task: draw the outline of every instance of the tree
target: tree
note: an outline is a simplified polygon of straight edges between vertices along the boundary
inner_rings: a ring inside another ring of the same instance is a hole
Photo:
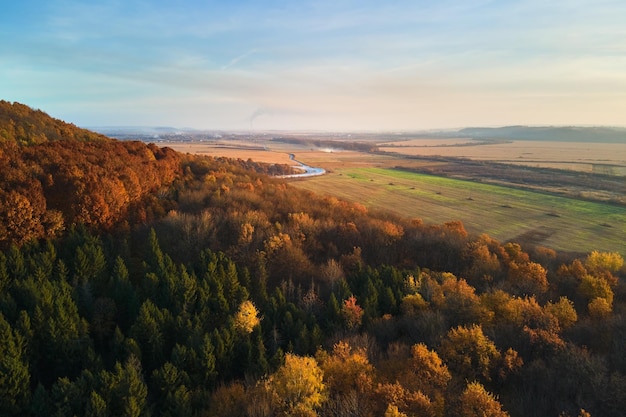
[[[187,373],[180,370],[170,362],[166,362],[162,367],[154,371],[152,375],[152,379],[158,394],[157,403],[160,411],[160,415],[164,417],[186,417],[192,415],[191,408],[191,396],[187,386],[190,382]]]
[[[364,311],[357,303],[356,297],[350,296],[348,299],[344,300],[343,306],[341,310],[342,315],[347,328],[351,330],[357,329],[361,324]]]
[[[584,298],[587,303],[591,303],[595,298],[604,298],[610,307],[613,303],[614,293],[609,284],[605,279],[595,277],[591,275],[584,275],[580,283],[578,289],[578,293]]]
[[[329,354],[322,350],[318,351],[316,357],[324,374],[324,380],[331,395],[328,402],[336,409],[341,408],[344,404],[349,404],[352,411],[362,415],[369,409],[368,398],[373,388],[374,369],[368,360],[365,348],[353,349],[348,342],[341,341],[333,346],[333,351]]]
[[[315,410],[321,406],[325,399],[326,391],[326,387],[323,381],[323,373],[314,358],[308,357],[302,357],[291,354],[285,355],[285,363],[270,378],[270,383],[271,391],[275,394],[279,402],[278,407],[285,416],[316,416],[317,414]]]
[[[557,303],[548,302],[544,307],[545,310],[557,318],[559,325],[561,329],[567,329],[573,326],[577,322],[578,318],[574,305],[566,296],[562,296]]]
[[[41,215],[45,209],[34,206],[26,196],[16,191],[12,191],[7,194],[0,192],[0,222],[2,225],[0,228],[0,243],[13,243],[20,245],[33,238],[40,237],[44,234],[40,219]]]
[[[252,302],[247,300],[240,304],[239,309],[235,316],[235,328],[241,332],[245,334],[250,334],[256,326],[260,324],[260,320],[258,316],[258,311]]]
[[[86,407],[85,414],[86,417],[108,417],[107,406],[106,401],[96,392],[92,390]]]
[[[624,266],[624,258],[618,252],[601,252],[593,250],[587,257],[584,263],[586,268],[593,273],[597,273],[602,271],[617,272]]]
[[[166,338],[165,325],[170,319],[170,314],[168,310],[164,309],[160,309],[156,306],[150,300],[146,300],[141,306],[138,317],[130,330],[130,336],[137,341],[141,349],[143,363],[148,372],[157,368],[163,362]]]
[[[246,417],[246,405],[248,402],[252,403],[257,401],[250,400],[249,396],[244,387],[240,382],[233,382],[232,384],[219,386],[212,394],[207,415],[211,417],[220,417],[224,416],[235,417]]]
[[[603,319],[607,318],[612,312],[612,307],[610,303],[605,298],[599,297],[592,300],[588,305],[589,315],[594,318]]]
[[[30,397],[30,375],[28,367],[28,363],[25,357],[25,340],[19,333],[12,329],[9,323],[5,319],[1,312],[0,315],[0,415],[25,415]]]
[[[535,262],[517,262],[513,261],[509,265],[508,277],[506,282],[512,293],[516,295],[539,295],[544,293],[548,290],[549,286],[547,278],[547,272],[543,266]]]
[[[480,325],[473,325],[469,327],[460,326],[454,329],[450,330],[442,342],[440,347],[439,352],[450,368],[459,376],[468,380],[474,380],[479,378],[485,381],[490,381],[490,373],[493,367],[499,360],[501,356],[494,343],[488,338],[484,334]]]
[[[414,390],[420,390],[435,399],[437,393],[442,393],[444,392],[451,377],[450,373],[446,365],[442,361],[437,352],[433,350],[429,350],[425,344],[422,343],[411,346],[411,356],[407,368],[411,376],[411,380],[415,383]]]
[[[103,393],[102,397],[107,400],[108,408],[110,415],[129,417],[138,417],[147,415],[148,410],[147,403],[147,399],[148,389],[143,377],[140,361],[132,354],[123,366],[117,362],[112,373],[103,372],[102,376],[103,388]]]
[[[484,386],[477,382],[471,382],[460,396],[456,412],[456,416],[461,417],[507,417],[510,415],[503,410],[501,405],[494,395],[485,390]]]
[[[212,386],[217,375],[215,368],[216,364],[215,349],[211,341],[211,337],[207,334],[205,334],[203,340],[198,356],[200,361],[200,374],[202,383],[208,386]]]
[[[441,285],[443,302],[441,308],[446,315],[451,321],[452,324],[461,324],[480,323],[482,319],[486,317],[487,310],[481,306],[479,297],[475,293],[475,289],[468,284],[465,280],[456,278],[451,274]]]
[[[390,404],[389,404],[385,412],[384,417],[407,417],[407,414],[400,412],[397,406]]]
[[[324,373],[324,379],[329,388],[336,392],[345,393],[352,389],[367,390],[371,387],[373,375],[373,367],[369,362],[366,352],[364,348],[353,349],[346,341],[341,341],[334,345],[332,353],[328,354],[322,351],[318,352],[318,358],[321,368]]]

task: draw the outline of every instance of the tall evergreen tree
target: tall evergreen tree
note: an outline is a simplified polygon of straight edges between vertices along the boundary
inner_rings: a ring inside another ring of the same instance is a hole
[[[30,399],[30,376],[27,359],[25,356],[26,345],[23,336],[16,332],[0,312],[0,415],[15,416],[26,415]]]

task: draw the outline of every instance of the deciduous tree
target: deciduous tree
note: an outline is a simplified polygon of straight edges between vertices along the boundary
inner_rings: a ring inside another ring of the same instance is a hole
[[[502,406],[494,395],[485,390],[484,386],[477,382],[471,382],[460,396],[455,415],[459,417],[509,417],[508,413],[502,409]]]
[[[308,357],[302,357],[291,354],[285,355],[285,363],[271,376],[270,381],[271,390],[275,393],[279,403],[279,408],[284,416],[317,416],[316,410],[322,405],[326,397],[326,387],[323,381],[323,373],[314,358]]]

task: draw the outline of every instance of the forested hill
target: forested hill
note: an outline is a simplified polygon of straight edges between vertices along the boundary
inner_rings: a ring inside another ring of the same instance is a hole
[[[131,206],[136,205],[161,187],[170,184],[180,172],[180,157],[173,150],[161,149],[138,142],[119,142],[52,118],[41,111],[34,110],[22,104],[1,101],[0,109],[0,247],[6,247],[11,244],[21,244],[33,238],[53,238],[71,225],[82,224],[98,229],[106,229],[125,220]]]
[[[31,145],[51,141],[63,140],[98,141],[103,141],[108,139],[107,137],[51,117],[42,111],[33,109],[21,103],[0,100],[0,142],[14,142],[21,145]]]
[[[578,142],[599,143],[607,143],[626,144],[626,128],[602,127],[587,127],[565,126],[561,127],[551,126],[542,127],[524,126],[506,126],[508,127],[491,128],[475,127],[462,129],[455,133],[466,137],[470,137],[476,139],[498,139],[521,140],[546,141]]]
[[[0,362],[0,416],[166,416],[189,417],[383,416],[412,417],[622,416],[626,407],[626,304],[624,259],[617,253],[592,252],[575,259],[546,248],[524,248],[513,242],[499,242],[486,235],[470,236],[459,221],[438,225],[368,211],[363,206],[311,194],[267,176],[284,168],[246,161],[185,155],[137,142],[64,139],[36,143],[7,140],[0,143]],[[36,129],[24,133],[36,136]]]
[[[163,216],[168,204],[156,204],[159,194],[165,192],[170,185],[183,174],[183,156],[170,149],[135,141],[117,141],[50,117],[45,113],[22,104],[0,101],[0,248],[5,248],[12,244],[21,244],[33,238],[52,238],[73,225],[83,224],[94,230],[110,230],[115,226],[130,225],[147,221]],[[251,169],[273,173],[291,173],[288,167],[268,167],[239,161]],[[217,169],[221,161],[213,160],[213,169]]]

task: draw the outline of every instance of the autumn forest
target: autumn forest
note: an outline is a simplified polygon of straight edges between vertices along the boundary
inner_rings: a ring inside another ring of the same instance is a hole
[[[337,416],[475,417],[486,416],[618,417],[626,410],[626,303],[624,258],[618,253],[595,251],[585,254],[559,253],[547,247],[528,247],[468,233],[460,221],[433,225],[297,189],[275,176],[292,173],[290,166],[186,154],[138,141],[117,141],[61,121],[22,104],[0,100],[0,416]]]

